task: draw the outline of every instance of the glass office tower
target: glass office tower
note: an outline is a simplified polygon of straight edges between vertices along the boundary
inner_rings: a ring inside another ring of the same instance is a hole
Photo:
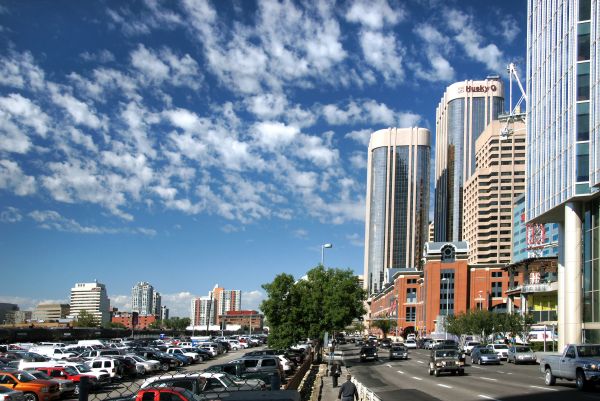
[[[595,0],[559,0],[551,2],[540,0],[528,0],[527,49],[527,86],[528,102],[527,131],[527,172],[526,217],[530,222],[539,223],[555,222],[559,224],[558,305],[559,350],[567,343],[600,341],[600,252],[598,187],[600,183],[600,82],[599,67],[600,51],[599,2]]]
[[[384,283],[386,269],[418,268],[421,254],[428,235],[429,173],[431,153],[430,148],[430,131],[422,128],[390,128],[375,132],[371,136],[368,151],[366,232],[365,239],[364,285],[369,294],[378,293]]]
[[[467,179],[471,177],[475,169],[475,142],[486,127],[492,120],[496,120],[504,108],[503,85],[498,77],[489,77],[481,81],[466,81],[454,83],[447,88],[436,110],[436,144],[435,179],[435,200],[434,233],[435,241],[460,241],[464,238],[462,232],[463,208],[463,186]]]

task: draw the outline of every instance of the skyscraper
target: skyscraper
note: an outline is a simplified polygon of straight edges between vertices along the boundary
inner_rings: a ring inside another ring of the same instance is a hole
[[[600,341],[600,282],[597,278],[600,271],[600,204],[598,189],[600,185],[600,41],[600,2],[593,0],[559,0],[551,2],[540,0],[528,0],[527,47],[527,144],[527,185],[525,212],[527,220],[532,223],[559,223],[558,278],[558,316],[559,350],[567,343]]]
[[[160,293],[157,292],[152,285],[146,282],[139,282],[134,286],[132,288],[132,312],[138,312],[138,314],[143,316],[148,315],[154,315],[160,317],[161,301]]]
[[[379,292],[386,279],[386,271],[389,280],[393,274],[389,274],[391,269],[415,268],[419,266],[422,250],[428,236],[429,173],[430,163],[430,132],[426,128],[392,128],[376,131],[371,136],[368,149],[366,221],[364,273],[365,287],[369,294]]]
[[[454,83],[447,88],[436,110],[435,198],[434,228],[435,232],[435,241],[461,241],[463,237],[462,232],[463,208],[463,186],[473,173],[475,169],[475,141],[491,121],[497,119],[504,106],[503,85],[498,77],[490,77],[481,81],[466,81]]]
[[[83,310],[90,314],[94,315],[99,324],[104,324],[109,322],[110,318],[109,308],[110,304],[105,285],[97,282],[91,283],[76,283],[74,287],[71,289],[70,306],[70,316],[76,319]]]
[[[213,296],[207,296],[205,297],[201,297],[195,298],[191,300],[191,312],[190,317],[192,326],[200,326],[205,328],[216,323],[216,300],[211,297]]]
[[[511,262],[512,246],[513,199],[525,192],[525,132],[524,115],[519,120],[509,124],[513,134],[504,140],[501,136],[501,132],[506,125],[506,121],[492,121],[476,141],[476,169],[469,179],[465,180],[463,206],[463,238],[469,243],[468,264],[506,264]]]

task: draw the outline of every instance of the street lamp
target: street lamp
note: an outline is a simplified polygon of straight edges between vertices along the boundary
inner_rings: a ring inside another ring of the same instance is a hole
[[[479,306],[479,310],[482,310],[482,304],[483,300],[482,293],[483,291],[482,290],[478,291],[478,298],[475,299],[478,301]]]
[[[442,282],[446,282],[446,305],[445,324],[445,339],[448,339],[448,333],[447,329],[448,323],[447,321],[449,313],[449,278],[445,277],[441,279]]]
[[[331,248],[334,246],[331,243],[321,244],[321,265],[324,266],[324,249],[327,248]]]

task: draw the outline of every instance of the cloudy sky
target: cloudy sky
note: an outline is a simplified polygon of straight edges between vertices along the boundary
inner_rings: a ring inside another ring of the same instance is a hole
[[[370,133],[381,128],[419,126],[435,130],[435,109],[447,84],[466,79],[481,79],[491,74],[505,75],[505,65],[512,60],[524,71],[526,5],[524,1],[439,0],[259,1],[158,0],[130,1],[2,0],[0,8],[0,302],[16,302],[25,310],[47,300],[67,302],[72,284],[97,280],[106,284],[113,306],[129,310],[131,286],[144,279],[155,286],[173,315],[188,316],[190,297],[205,295],[215,285],[243,291],[243,308],[256,308],[265,293],[260,286],[284,271],[298,278],[320,262],[322,243],[332,243],[334,248],[326,250],[325,264],[362,273],[366,180],[366,148]]]

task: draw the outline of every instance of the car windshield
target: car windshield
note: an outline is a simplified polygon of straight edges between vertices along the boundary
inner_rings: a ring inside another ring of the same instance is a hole
[[[64,370],[67,374],[72,375],[76,375],[78,374],[77,370],[70,366],[68,366],[64,368]]]
[[[28,372],[24,371],[20,371],[16,373],[15,372],[15,377],[21,382],[29,382],[37,379],[36,378]]]
[[[515,350],[518,353],[527,353],[532,352],[531,348],[529,347],[516,347]]]
[[[38,379],[49,380],[53,379],[45,373],[40,371],[31,371],[30,374],[34,376]]]
[[[494,349],[508,349],[508,346],[504,344],[495,344],[493,345]]]
[[[91,369],[84,365],[77,365],[76,368],[82,373],[87,373],[92,372]]]
[[[457,355],[456,351],[454,350],[440,350],[435,352],[436,357],[456,357]]]
[[[400,346],[393,346],[392,349],[394,351],[404,351],[404,347]]]
[[[494,354],[495,356],[495,352],[493,350],[486,348],[481,348],[483,349],[479,349],[480,354]]]
[[[223,375],[220,380],[222,381],[224,385],[228,388],[232,387],[236,387],[237,385],[230,377],[228,374],[223,374]]]
[[[577,348],[577,352],[580,357],[600,357],[600,346],[595,345],[593,346],[589,345],[586,345],[582,346],[578,346]]]

